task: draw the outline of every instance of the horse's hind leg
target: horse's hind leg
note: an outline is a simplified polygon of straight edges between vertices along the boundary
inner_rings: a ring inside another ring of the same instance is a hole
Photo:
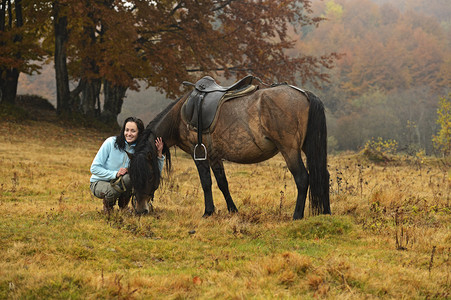
[[[307,171],[305,167],[300,153],[294,153],[291,155],[289,155],[282,153],[287,163],[288,168],[292,174],[294,178],[297,188],[298,192],[296,204],[293,217],[294,220],[298,219],[302,219],[304,216],[304,212],[307,193],[309,181],[309,176]]]
[[[196,166],[198,170],[199,175],[203,191],[204,191],[205,211],[203,217],[207,217],[212,215],[215,210],[212,193],[212,182],[211,178],[210,165],[206,159],[202,161],[195,161]]]
[[[236,212],[238,211],[233,201],[229,191],[228,184],[228,183],[224,169],[223,163],[222,161],[218,161],[216,162],[211,162],[211,167],[215,176],[218,186],[221,191],[222,192],[227,204],[227,208],[229,212]]]

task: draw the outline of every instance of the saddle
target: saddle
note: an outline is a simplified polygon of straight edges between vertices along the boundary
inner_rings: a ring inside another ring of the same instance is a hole
[[[183,105],[181,111],[182,118],[192,127],[198,132],[198,143],[195,147],[194,154],[194,160],[206,160],[206,149],[202,142],[202,132],[211,132],[214,127],[214,124],[220,107],[225,101],[251,93],[257,90],[258,86],[251,84],[254,77],[250,75],[241,79],[232,85],[227,87],[222,86],[216,83],[212,77],[206,76],[202,78],[194,84],[189,82],[185,82],[182,84],[194,86],[194,88]],[[204,149],[204,155],[200,156],[196,155],[196,152],[198,145]]]

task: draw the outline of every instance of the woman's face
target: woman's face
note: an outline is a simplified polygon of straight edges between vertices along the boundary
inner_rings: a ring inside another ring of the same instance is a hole
[[[138,128],[136,123],[131,121],[129,122],[127,122],[125,126],[124,135],[126,140],[128,144],[135,142],[138,136]]]

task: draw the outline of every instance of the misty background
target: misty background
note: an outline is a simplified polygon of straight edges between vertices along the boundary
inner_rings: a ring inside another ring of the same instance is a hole
[[[296,41],[296,47],[289,52],[319,55],[334,52],[342,54],[341,59],[337,61],[335,68],[329,71],[330,79],[319,87],[292,83],[312,91],[322,99],[326,106],[328,117],[329,147],[331,151],[356,150],[362,149],[368,140],[379,137],[396,140],[401,151],[413,152],[423,149],[428,153],[433,153],[432,137],[437,131],[437,110],[440,97],[446,97],[450,91],[451,73],[451,6],[449,0],[333,0],[325,1],[315,0],[313,4],[314,14],[327,19],[318,28],[304,27],[301,32],[291,31],[291,38]],[[172,101],[151,87],[142,84],[139,92],[128,90],[118,120],[120,124],[127,116],[138,116],[146,124]],[[21,73],[19,81],[18,94],[40,95],[56,106],[56,94],[54,70],[52,64],[43,65],[40,74],[26,75]],[[225,84],[231,82],[220,81]]]

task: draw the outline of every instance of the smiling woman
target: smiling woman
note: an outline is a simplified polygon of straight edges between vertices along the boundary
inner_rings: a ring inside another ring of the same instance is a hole
[[[139,140],[144,130],[143,122],[139,118],[130,117],[125,120],[120,133],[118,136],[109,137],[101,146],[94,159],[90,168],[92,175],[90,179],[90,189],[95,196],[103,200],[103,208],[106,213],[112,210],[118,199],[119,208],[124,208],[128,205],[131,195],[131,182],[128,174],[129,158],[127,153],[134,153],[135,146]],[[161,139],[157,139],[156,146],[160,154],[163,146]],[[160,170],[162,169],[165,157],[161,154],[158,158]]]
[[[124,130],[125,139],[127,142],[128,143],[132,143],[136,141],[138,137],[139,130],[138,129],[138,125],[134,122],[130,122],[132,121],[125,123],[125,132]]]

